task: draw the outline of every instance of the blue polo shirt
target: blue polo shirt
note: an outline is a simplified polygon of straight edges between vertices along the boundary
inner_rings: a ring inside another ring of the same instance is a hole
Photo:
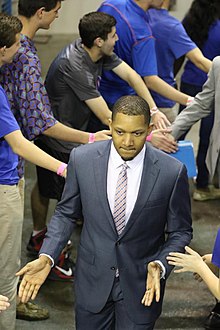
[[[153,35],[156,40],[156,51],[158,71],[158,76],[172,86],[175,86],[174,72],[173,69],[175,60],[189,52],[197,47],[187,34],[181,22],[174,17],[170,15],[166,9],[149,9],[147,13],[149,24],[152,30]],[[176,103],[152,91],[152,95],[158,107],[165,108],[171,108]]]
[[[116,28],[119,39],[116,43],[114,51],[117,55],[143,77],[153,75],[157,75],[157,67],[155,49],[155,42],[149,25],[147,19],[146,12],[141,8],[132,0],[109,0],[104,2],[98,10],[114,16],[117,22]],[[135,94],[135,91],[130,86],[111,71],[109,72],[105,71],[103,74],[100,86],[100,92],[108,104],[114,104],[117,100],[119,98],[124,95]]]
[[[216,20],[210,27],[207,40],[204,45],[202,49],[202,52],[204,56],[211,60],[213,60],[215,57],[220,55],[220,20]],[[207,74],[195,66],[191,61],[187,61],[182,75],[181,80],[182,81],[186,83],[191,84],[198,86],[202,86],[205,82],[207,79]]]
[[[17,184],[19,179],[17,169],[18,161],[18,157],[12,150],[8,143],[4,140],[4,136],[14,131],[19,130],[19,127],[11,111],[5,92],[0,85],[0,185],[12,185]]]

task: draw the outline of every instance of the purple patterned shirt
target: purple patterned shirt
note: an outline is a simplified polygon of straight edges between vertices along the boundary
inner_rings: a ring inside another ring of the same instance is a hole
[[[6,92],[9,101],[11,106],[11,109],[19,125],[24,136],[29,140],[34,140],[39,135],[52,126],[57,122],[52,113],[49,100],[41,74],[41,64],[35,47],[33,41],[24,35],[21,35],[21,46],[14,58],[13,63],[1,66],[0,77],[1,84]],[[23,164],[22,163],[18,170],[21,177],[23,174]]]

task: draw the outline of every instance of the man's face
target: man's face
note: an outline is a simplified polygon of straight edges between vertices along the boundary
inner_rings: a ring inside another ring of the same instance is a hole
[[[118,39],[117,32],[116,34],[116,29],[117,28],[113,27],[111,32],[108,34],[107,38],[103,43],[101,47],[101,52],[102,50],[103,55],[111,56],[113,53],[115,44]]]
[[[126,161],[132,160],[136,156],[137,156],[142,149],[145,143],[147,134],[148,126],[145,122],[144,115],[131,116],[120,113],[117,113],[114,119],[114,121],[110,122],[110,130],[111,128],[113,142],[116,149],[121,158]]]
[[[57,18],[58,18],[58,13],[61,7],[61,2],[58,2],[56,6],[51,10],[49,11],[43,10],[42,14],[42,18],[40,28],[45,29],[49,29],[52,22]]]
[[[152,0],[150,6],[150,8],[160,8],[163,2],[163,0]]]
[[[15,42],[11,47],[7,48],[5,46],[4,51],[4,57],[3,55],[2,60],[3,64],[10,63],[14,60],[13,59],[14,56],[17,52],[20,47],[20,33],[16,34]]]

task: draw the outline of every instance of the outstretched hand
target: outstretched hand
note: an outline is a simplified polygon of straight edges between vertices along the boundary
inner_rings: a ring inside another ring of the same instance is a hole
[[[160,111],[159,111],[154,114],[153,114],[151,118],[152,118],[152,121],[154,125],[157,129],[164,129],[170,126],[171,124],[165,115]]]
[[[2,295],[0,295],[0,312],[5,310],[10,306],[9,299],[6,297]]]
[[[197,252],[190,248],[191,247],[186,246],[185,248],[186,254],[174,252],[170,252],[168,257],[167,255],[168,264],[179,267],[181,268],[174,270],[175,274],[176,273],[188,272],[199,273],[201,267],[204,263],[203,259]]]
[[[111,139],[111,131],[109,130],[101,130],[103,131],[99,131],[95,133],[95,141],[99,141],[104,140]]]
[[[43,284],[47,277],[51,269],[51,267],[48,261],[47,262],[47,257],[42,256],[35,260],[26,264],[20,271],[16,273],[16,276],[19,276],[24,275],[20,284],[19,291],[19,297],[23,303],[29,302],[27,301],[31,299],[34,300],[42,284]]]
[[[155,296],[156,299],[156,302],[159,302],[160,298],[160,271],[161,269],[159,265],[158,264],[154,262],[150,262],[148,265],[148,273],[146,283],[146,290],[141,302],[142,302],[142,304],[146,306],[150,306]]]
[[[165,128],[167,129],[159,129],[152,131],[152,135],[151,142],[153,146],[162,150],[169,153],[174,152],[175,152],[178,150],[177,143],[174,139],[172,135],[170,134],[171,130],[170,128]]]

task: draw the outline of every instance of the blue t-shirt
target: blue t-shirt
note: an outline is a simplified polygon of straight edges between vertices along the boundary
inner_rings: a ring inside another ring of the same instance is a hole
[[[119,39],[116,43],[114,51],[117,55],[143,77],[153,75],[157,75],[157,67],[155,49],[155,41],[148,23],[147,20],[146,12],[141,8],[132,0],[109,0],[104,2],[98,10],[114,16],[117,21],[116,29]],[[135,92],[127,83],[112,72],[105,71],[103,74],[99,90],[108,104],[114,104],[120,96],[134,94]]]
[[[5,92],[0,85],[0,184],[5,185],[12,185],[17,184],[19,179],[17,169],[18,161],[18,157],[12,150],[8,143],[4,140],[4,136],[16,130],[19,130],[19,127],[11,111]]]
[[[174,17],[170,15],[166,9],[149,9],[147,12],[150,27],[151,27],[153,36],[156,40],[156,51],[158,71],[158,76],[170,85],[175,86],[174,70],[173,69],[175,60],[189,52],[197,47],[187,34],[181,22]],[[165,108],[170,108],[174,106],[175,102],[168,99],[155,92],[152,92],[152,95],[158,107]]]
[[[220,55],[220,20],[216,20],[210,27],[208,37],[202,49],[202,52],[205,57],[211,60],[213,60],[215,57]],[[191,61],[187,61],[181,79],[182,82],[195,85],[198,86],[203,86],[203,85],[207,79],[207,74],[195,66]]]
[[[213,250],[212,259],[212,263],[218,267],[219,269],[220,267],[220,229],[219,229],[217,234]]]

